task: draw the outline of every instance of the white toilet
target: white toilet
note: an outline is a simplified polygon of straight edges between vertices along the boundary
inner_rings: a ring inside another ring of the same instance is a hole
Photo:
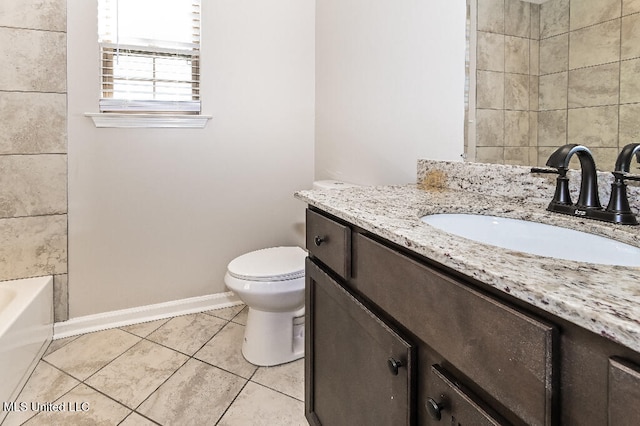
[[[226,286],[238,296],[249,308],[247,323],[242,348],[242,353],[246,360],[255,365],[270,366],[291,362],[304,356],[304,313],[305,265],[306,251],[299,247],[274,247],[255,251],[239,256],[230,262],[224,279]],[[318,181],[313,184],[313,189],[342,189],[357,185],[334,181]]]
[[[247,323],[242,348],[242,353],[246,360],[255,365],[268,366],[290,362],[304,356],[304,295],[305,283],[304,264],[307,252],[299,247],[274,247],[251,252],[238,257],[229,263],[225,277],[225,283],[249,308]]]

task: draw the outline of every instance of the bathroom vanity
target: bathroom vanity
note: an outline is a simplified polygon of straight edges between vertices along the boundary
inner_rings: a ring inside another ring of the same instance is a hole
[[[480,193],[458,188],[466,185],[450,181],[443,187],[420,189],[416,185],[354,188],[341,191],[301,191],[295,195],[309,205],[307,212],[306,318],[306,411],[311,425],[426,425],[430,424],[613,425],[637,424],[640,414],[640,268],[599,265],[546,258],[485,245],[442,232],[418,220],[427,213],[463,212],[521,218],[584,230],[640,246],[640,229],[588,222],[546,213],[544,201],[528,193],[505,195]],[[507,169],[517,179],[533,179],[530,186],[518,184],[518,188],[548,189],[540,178],[532,178],[521,169]],[[462,167],[428,162],[427,169],[437,168]]]

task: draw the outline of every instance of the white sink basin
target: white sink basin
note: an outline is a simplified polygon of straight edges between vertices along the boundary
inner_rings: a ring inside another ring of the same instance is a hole
[[[606,238],[587,233],[560,227],[522,220],[471,214],[435,214],[422,217],[422,221],[446,232],[478,242],[516,251],[547,257],[591,263],[613,265],[640,267],[640,248]]]

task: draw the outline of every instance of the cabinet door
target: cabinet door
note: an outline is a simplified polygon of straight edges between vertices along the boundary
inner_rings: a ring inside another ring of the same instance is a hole
[[[608,403],[609,425],[613,426],[638,425],[640,421],[640,367],[622,359],[612,358],[609,362],[609,399]]]
[[[343,425],[392,425],[396,426],[413,424],[413,402],[414,348],[314,263],[307,258],[306,269],[306,344],[305,373],[306,393],[305,401],[307,418],[312,425],[338,426]]]

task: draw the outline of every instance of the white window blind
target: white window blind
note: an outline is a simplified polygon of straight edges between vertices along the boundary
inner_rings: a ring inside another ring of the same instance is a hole
[[[200,114],[200,87],[200,0],[98,0],[99,42],[101,58],[101,94],[99,103],[101,112],[160,112]]]

